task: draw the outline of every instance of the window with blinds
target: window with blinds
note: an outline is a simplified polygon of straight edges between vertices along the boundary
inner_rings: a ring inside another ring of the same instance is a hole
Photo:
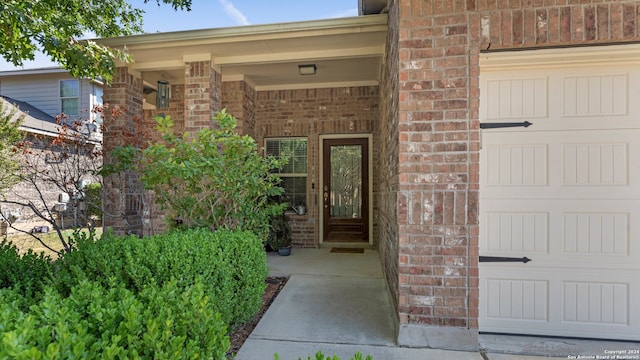
[[[298,205],[306,205],[307,185],[307,138],[270,138],[265,140],[266,154],[287,161],[282,169],[276,170],[282,180],[280,186],[284,188],[283,200],[291,206]]]

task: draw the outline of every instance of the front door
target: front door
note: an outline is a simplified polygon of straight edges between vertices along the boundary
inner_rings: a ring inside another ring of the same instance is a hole
[[[323,212],[323,242],[369,242],[369,209],[368,138],[352,138],[350,139],[323,139],[323,186],[322,190]]]

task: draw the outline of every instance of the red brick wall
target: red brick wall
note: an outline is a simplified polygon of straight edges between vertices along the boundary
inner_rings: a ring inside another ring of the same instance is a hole
[[[221,75],[211,68],[210,61],[189,63],[185,65],[185,84],[171,84],[171,95],[168,109],[144,110],[145,123],[150,130],[155,126],[155,116],[159,114],[170,116],[174,123],[173,131],[179,135],[187,131],[194,133],[203,128],[209,128],[211,124],[211,118],[221,107]],[[153,192],[147,191],[141,199],[142,203],[141,209],[144,227],[143,235],[148,236],[166,231],[168,221],[165,217],[165,213],[155,202]],[[151,138],[158,133],[152,131],[144,135]]]
[[[516,1],[477,0],[469,2],[472,11],[477,11],[481,19],[481,27],[473,29],[473,37],[481,36],[481,50],[583,44],[592,44],[618,42],[637,40],[640,35],[638,25],[640,17],[640,6],[637,1],[575,0],[544,1],[540,0]]]
[[[398,54],[399,19],[397,7],[392,6],[388,15],[388,30],[384,64],[380,77],[380,115],[375,124],[374,146],[377,150],[374,154],[375,167],[374,178],[374,202],[376,209],[374,216],[374,237],[377,244],[380,257],[395,309],[397,310],[399,294],[398,273],[398,263],[399,259],[398,248],[397,192],[399,179],[398,102],[399,73],[398,68],[399,59]]]
[[[104,160],[107,164],[114,161],[109,155],[110,151],[116,146],[124,144],[131,135],[136,133],[136,123],[142,121],[142,92],[143,86],[140,78],[129,73],[127,68],[121,67],[116,70],[111,85],[104,89],[103,101],[109,108],[104,112],[105,117],[104,148]],[[109,227],[117,234],[132,234],[143,235],[144,231],[142,210],[145,202],[145,194],[136,174],[132,173],[107,176],[104,180],[104,193],[103,197],[104,213],[104,226]]]
[[[400,325],[429,325],[474,329],[478,327],[478,253],[479,113],[479,53],[484,50],[531,49],[542,47],[604,44],[639,40],[640,4],[636,1],[554,0],[399,0],[392,3],[390,14],[390,29],[395,21],[394,11],[399,12],[399,121],[399,178],[398,199],[399,283],[398,296]]]
[[[144,116],[145,122],[148,126],[155,127],[155,117],[161,114],[165,116],[170,116],[174,124],[173,130],[177,133],[184,133],[185,93],[185,84],[171,84],[171,89],[170,93],[169,106],[168,108],[144,110]]]
[[[222,108],[222,88],[221,75],[213,68],[210,61],[199,61],[185,64],[185,96],[184,101],[185,131],[193,134],[203,128],[207,128],[211,126],[211,117]]]
[[[479,129],[477,106],[477,68],[472,65],[478,53],[468,35],[470,17],[466,10],[467,1],[434,1],[400,0],[399,72],[399,131],[400,151],[398,206],[399,239],[399,310],[400,324],[415,324],[472,328],[477,327],[477,217]]]
[[[2,193],[2,201],[32,204],[41,213],[48,217],[46,209],[53,209],[58,202],[60,193],[72,194],[78,181],[82,179],[88,180],[94,183],[99,183],[101,179],[91,175],[91,171],[99,168],[102,163],[102,156],[94,157],[101,153],[95,149],[93,144],[88,143],[79,148],[75,148],[71,144],[60,146],[53,145],[57,137],[34,134],[26,131],[24,140],[28,145],[29,151],[25,153],[19,152],[16,159],[21,162],[20,168],[22,180]],[[71,202],[63,222],[57,222],[60,227],[84,227],[90,220],[83,209],[73,208],[75,202]],[[19,211],[21,215],[17,222],[34,221],[43,222],[31,208],[9,203],[0,202],[0,210],[5,213]],[[53,212],[51,220],[60,220],[59,213]],[[74,217],[73,210],[78,210]]]
[[[255,139],[262,148],[266,137],[287,137],[304,136],[308,137],[308,162],[309,166],[307,182],[308,199],[307,204],[308,211],[306,215],[290,215],[294,246],[313,247],[319,243],[318,212],[318,187],[319,167],[318,146],[319,135],[326,134],[373,133],[373,123],[379,118],[378,107],[379,95],[377,86],[355,87],[316,89],[269,91],[257,92],[255,116]],[[312,190],[312,182],[316,187]]]
[[[256,93],[254,89],[244,81],[235,81],[231,82],[226,82],[222,83],[222,106],[229,113],[235,117],[238,121],[238,125],[236,129],[239,133],[254,136],[255,128],[255,109]]]
[[[243,129],[245,134],[255,137],[256,115],[256,102],[257,92],[250,86],[246,83],[243,83]]]
[[[156,125],[155,118],[158,115],[170,116],[174,124],[173,131],[178,134],[183,134],[185,125],[184,117],[185,107],[185,84],[171,84],[169,104],[169,108],[144,110],[144,115],[145,123],[148,129],[154,129]],[[145,228],[144,236],[149,236],[167,231],[167,220],[165,217],[165,213],[155,201],[155,196],[153,192],[149,191],[145,193],[145,208],[143,212],[143,220]],[[147,135],[154,136],[159,139],[159,134],[153,131],[149,131]]]

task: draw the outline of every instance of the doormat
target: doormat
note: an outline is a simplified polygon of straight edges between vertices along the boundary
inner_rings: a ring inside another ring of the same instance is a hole
[[[364,249],[362,248],[339,248],[333,247],[332,249],[331,247],[330,253],[364,253]]]

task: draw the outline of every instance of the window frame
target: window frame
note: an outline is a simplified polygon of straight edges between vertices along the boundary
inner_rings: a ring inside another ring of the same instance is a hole
[[[292,172],[291,173],[285,172],[284,174],[280,168],[273,172],[282,178],[304,178],[305,189],[304,196],[304,206],[308,206],[309,188],[308,189],[309,166],[309,138],[305,136],[296,136],[294,137],[264,137],[264,150],[265,156],[273,156],[277,158],[277,159],[281,159],[281,156],[276,156],[268,153],[268,143],[271,141],[296,140],[305,140],[306,144],[306,172],[302,173]],[[291,203],[292,206],[299,205],[297,204]],[[295,157],[295,153],[293,156]]]
[[[60,79],[59,82],[59,88],[58,86],[59,96],[60,112],[70,117],[75,117],[80,116],[80,81],[77,79]],[[77,86],[76,87],[77,92],[76,96],[63,96],[63,82],[75,82]],[[77,99],[77,104],[76,113],[73,114],[69,113],[64,113],[64,110],[63,102],[66,100],[72,100]]]
[[[103,113],[99,112],[95,112],[93,111],[96,106],[103,107],[104,88],[94,82],[91,92],[90,98],[91,104],[90,108],[91,120],[97,124],[98,128],[103,124],[104,120]]]

